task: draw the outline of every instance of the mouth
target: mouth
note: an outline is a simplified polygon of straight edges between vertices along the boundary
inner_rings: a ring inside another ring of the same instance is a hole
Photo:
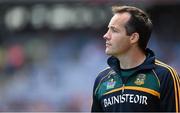
[[[111,44],[110,43],[106,43],[106,47],[111,46]]]

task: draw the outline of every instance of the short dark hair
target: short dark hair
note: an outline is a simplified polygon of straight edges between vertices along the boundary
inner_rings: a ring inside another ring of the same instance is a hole
[[[153,26],[151,21],[147,14],[145,12],[138,8],[131,6],[114,6],[113,5],[112,10],[114,14],[118,13],[122,13],[126,12],[130,14],[131,16],[129,20],[126,24],[125,27],[127,35],[130,35],[135,32],[139,33],[139,39],[138,44],[141,50],[142,49],[144,52],[146,48],[152,31],[152,26]]]

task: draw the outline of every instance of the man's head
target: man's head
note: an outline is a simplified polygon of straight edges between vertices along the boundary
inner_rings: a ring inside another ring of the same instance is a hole
[[[108,32],[104,35],[104,37],[106,40],[107,46],[110,46],[111,44],[110,38],[118,37],[122,39],[120,40],[116,39],[112,39],[112,41],[115,40],[113,43],[117,43],[115,48],[113,48],[110,50],[115,49],[120,50],[115,52],[121,52],[125,51],[135,43],[137,43],[137,46],[143,51],[145,51],[146,47],[150,37],[152,30],[152,25],[151,21],[145,12],[135,7],[129,6],[115,6],[111,8],[113,9],[112,10],[114,14],[114,15],[111,20],[108,27],[109,28]],[[109,54],[114,54],[113,51],[109,51],[107,47],[106,49],[106,53]],[[117,33],[112,32],[115,28],[117,31]],[[122,35],[122,29],[124,29],[124,35]],[[116,47],[118,47],[118,43],[119,41],[119,46],[122,46],[119,48]],[[126,44],[123,43],[127,42],[126,43]],[[121,47],[124,46],[126,47]],[[126,39],[123,39],[124,38]],[[124,41],[126,42],[123,42]]]

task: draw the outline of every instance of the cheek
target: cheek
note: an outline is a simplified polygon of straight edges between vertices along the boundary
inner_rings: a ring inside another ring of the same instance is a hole
[[[121,51],[123,51],[129,49],[130,45],[130,43],[128,39],[123,39],[121,40],[116,40],[115,43],[115,48],[116,48]],[[127,37],[122,37],[125,38]]]

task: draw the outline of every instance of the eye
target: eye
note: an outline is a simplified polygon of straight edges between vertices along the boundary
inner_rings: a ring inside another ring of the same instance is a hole
[[[113,30],[112,28],[113,32],[118,32],[114,27]]]
[[[112,27],[111,30],[113,32],[118,32],[118,30],[117,29]]]

